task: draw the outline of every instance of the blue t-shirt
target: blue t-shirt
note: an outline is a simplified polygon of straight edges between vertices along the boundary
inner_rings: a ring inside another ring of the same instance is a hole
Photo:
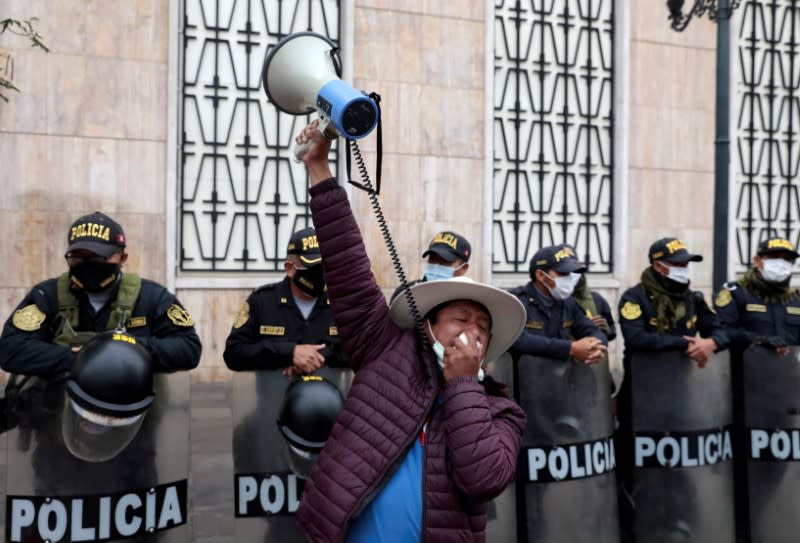
[[[418,437],[397,470],[377,496],[365,507],[360,516],[353,521],[345,543],[403,543],[420,541],[421,535],[422,503],[422,476],[424,456],[424,447]]]

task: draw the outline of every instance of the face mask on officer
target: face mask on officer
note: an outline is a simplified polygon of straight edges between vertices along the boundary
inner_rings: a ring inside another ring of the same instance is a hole
[[[765,281],[777,283],[781,283],[787,280],[792,275],[793,263],[782,258],[762,258],[763,267],[760,271],[762,277]]]
[[[581,274],[572,272],[568,275],[561,275],[551,276],[542,269],[542,273],[555,283],[554,286],[551,287],[546,280],[542,280],[542,282],[554,300],[561,301],[565,300],[573,294],[575,287],[580,279]]]
[[[294,265],[295,271],[292,280],[297,287],[306,294],[313,297],[318,297],[324,292],[325,284],[323,274],[323,270],[321,265],[317,265],[307,268],[299,268]]]
[[[121,266],[119,262],[109,262],[104,259],[100,260],[93,258],[82,258],[76,263],[70,265],[69,272],[71,281],[74,286],[86,292],[94,293],[104,290],[113,284],[119,276],[121,272]],[[73,259],[68,257],[68,262]]]
[[[681,284],[689,284],[690,280],[690,271],[688,265],[684,267],[671,265],[664,262],[660,262],[666,269],[666,273],[662,272],[664,276],[671,280]]]
[[[454,278],[455,272],[464,267],[465,263],[455,268],[439,264],[428,262],[425,267],[424,276],[427,281],[444,280]]]

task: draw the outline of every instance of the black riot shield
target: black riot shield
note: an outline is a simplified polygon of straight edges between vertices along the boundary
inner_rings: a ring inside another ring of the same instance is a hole
[[[632,451],[625,455],[633,464],[630,496],[633,504],[633,532],[637,542],[654,543],[676,541],[703,543],[732,543],[735,539],[731,426],[732,412],[729,357],[727,352],[714,354],[702,370],[682,352],[634,353],[628,368],[631,389]]]
[[[617,514],[614,441],[611,408],[611,383],[607,360],[593,365],[588,365],[572,360],[557,360],[526,355],[519,358],[514,367],[514,391],[518,401],[529,418],[523,438],[516,485],[517,499],[517,529],[519,542],[553,543],[590,541],[602,543],[619,543]]]
[[[800,347],[792,346],[784,357],[761,347],[752,347],[743,354],[743,380],[744,423],[746,431],[745,450],[740,451],[747,459],[747,492],[749,507],[750,540],[754,543],[779,543],[796,541],[800,532],[800,394]]]
[[[284,449],[285,443],[276,423],[284,394],[290,382],[280,371],[273,370],[250,372],[238,372],[234,374],[232,383],[233,397],[233,433],[235,542],[269,541],[275,543],[294,543],[302,540],[302,535],[295,521],[295,513],[299,503],[304,481],[292,472]],[[348,369],[324,367],[314,373],[334,382],[345,397],[352,380],[352,371]]]
[[[167,375],[156,375],[154,382],[154,401],[147,410],[131,441],[114,456],[98,463],[74,457],[64,444],[68,426],[61,421],[73,416],[66,411],[77,408],[70,403],[63,386],[44,383],[35,379],[27,381],[13,407],[16,425],[7,432],[6,541],[17,542],[74,541],[155,541],[169,543],[189,543],[187,488],[189,468],[189,415],[190,385],[189,376],[186,372]],[[100,442],[103,433],[115,431],[121,420],[95,416],[77,423],[74,429],[86,431],[88,442]]]

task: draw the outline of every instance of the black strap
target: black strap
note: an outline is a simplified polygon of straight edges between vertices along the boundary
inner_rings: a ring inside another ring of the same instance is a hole
[[[351,153],[354,155],[356,164],[363,178],[368,179],[368,174],[364,162],[357,144],[352,140],[346,139],[347,150],[345,158],[346,160],[346,171],[348,182],[366,192],[380,195],[382,164],[382,118],[380,102],[381,98],[377,93],[373,92],[368,95],[376,104],[378,109],[377,142],[376,149],[377,153],[376,160],[376,181],[374,191],[368,186],[352,179],[351,170]]]

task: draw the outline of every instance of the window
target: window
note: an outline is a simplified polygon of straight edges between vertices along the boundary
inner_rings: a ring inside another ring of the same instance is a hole
[[[800,10],[792,0],[778,0],[768,3],[749,1],[741,5],[741,24],[738,39],[738,110],[736,146],[736,241],[735,270],[741,272],[748,266],[759,242],[769,237],[782,236],[797,244],[800,239],[800,200],[797,181],[800,162],[800,61]]]
[[[180,128],[178,163],[178,209],[177,214],[179,249],[177,261],[179,272],[257,272],[282,271],[286,245],[292,232],[310,225],[305,168],[293,161],[294,136],[312,117],[306,116],[295,117],[281,113],[269,103],[261,86],[262,65],[269,47],[293,32],[311,30],[339,43],[340,7],[337,0],[256,1],[252,0],[183,0],[183,28],[180,47]]]
[[[493,273],[527,272],[529,259],[541,247],[561,243],[571,243],[592,272],[607,273],[613,272],[613,81],[614,0],[533,0],[529,2],[498,0],[495,7],[494,124]]]

